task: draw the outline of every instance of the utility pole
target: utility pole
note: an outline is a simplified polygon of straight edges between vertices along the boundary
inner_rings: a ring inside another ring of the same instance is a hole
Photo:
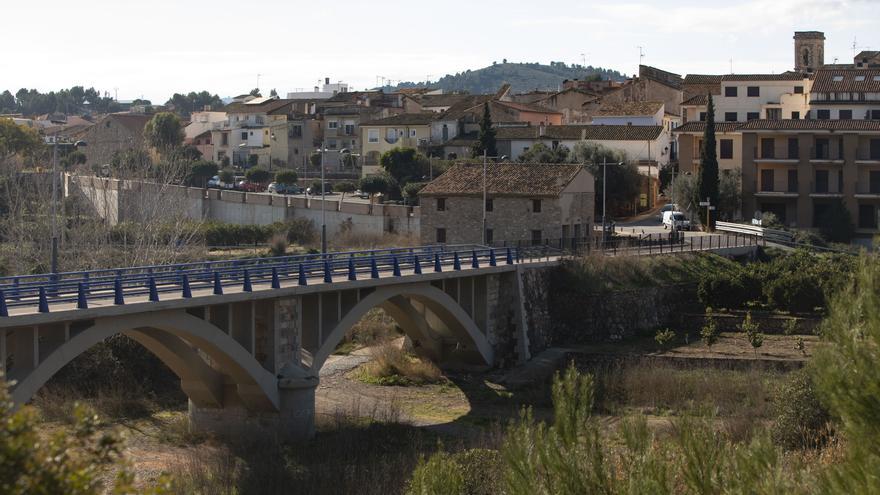
[[[58,245],[57,222],[56,214],[58,173],[57,168],[57,141],[59,136],[55,135],[53,141],[53,154],[52,177],[52,197],[51,214],[52,218],[51,223],[52,234],[51,245],[51,260],[50,267],[51,273],[56,274],[58,270]]]
[[[483,194],[482,217],[482,244],[485,245],[486,243],[486,213],[487,191],[487,152],[484,148],[483,155],[483,160],[482,183]]]
[[[321,153],[321,216],[322,220],[321,233],[321,238],[322,254],[327,254],[326,222],[325,203],[325,187],[324,156],[326,148],[325,142],[322,142]]]
[[[603,241],[606,240],[607,233],[606,226],[606,204],[607,200],[606,189],[607,165],[607,157],[603,156],[603,173],[602,196],[603,200],[602,207],[602,223]]]

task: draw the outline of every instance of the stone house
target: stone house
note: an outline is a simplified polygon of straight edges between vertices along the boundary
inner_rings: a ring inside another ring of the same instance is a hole
[[[81,149],[86,155],[88,165],[100,165],[109,164],[115,152],[131,149],[143,149],[144,145],[143,131],[146,124],[151,119],[153,115],[122,113],[114,113],[106,116],[94,125],[85,129],[74,138],[86,141],[89,145]]]
[[[419,193],[421,209],[420,229],[422,245],[434,243],[512,245],[569,242],[585,239],[591,235],[594,216],[595,184],[593,176],[581,165],[564,164],[491,163],[486,166],[485,179],[486,203],[483,202],[483,165],[479,163],[458,163],[431,182]],[[484,207],[486,222],[485,235],[482,230]]]

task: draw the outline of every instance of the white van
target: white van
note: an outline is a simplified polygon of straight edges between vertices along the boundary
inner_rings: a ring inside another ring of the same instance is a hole
[[[674,226],[675,230],[691,230],[691,224],[683,212],[677,211],[667,211],[663,213],[663,225],[665,230]]]

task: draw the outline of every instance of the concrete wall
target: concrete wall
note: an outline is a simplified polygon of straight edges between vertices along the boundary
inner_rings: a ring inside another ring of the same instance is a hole
[[[144,221],[181,216],[197,221],[204,220],[246,225],[265,225],[297,218],[312,220],[318,226],[322,221],[321,200],[259,193],[251,193],[171,186],[160,186],[148,183],[68,175],[66,194],[81,194],[93,207],[96,214],[113,224],[125,221]],[[356,234],[379,235],[390,233],[418,236],[420,225],[420,208],[395,205],[370,204],[358,202],[344,202],[335,199],[326,201],[323,216],[326,220],[328,234],[333,235],[344,231]]]

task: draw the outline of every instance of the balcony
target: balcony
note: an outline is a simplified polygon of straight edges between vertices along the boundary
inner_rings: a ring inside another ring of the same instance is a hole
[[[857,183],[855,197],[865,199],[875,199],[880,198],[880,183],[875,182],[866,184],[862,183]]]
[[[825,182],[816,183],[811,181],[810,190],[810,196],[817,198],[836,198],[844,196],[839,185],[835,185]]]
[[[772,183],[766,183],[755,181],[754,184],[755,196],[762,197],[791,198],[799,197],[797,183],[793,183],[789,182],[785,187],[777,187]]]
[[[844,164],[844,159],[841,150],[833,150],[826,147],[821,148],[811,148],[810,153],[810,162],[813,163],[836,164]]]
[[[775,150],[759,150],[757,147],[753,149],[753,157],[755,162],[774,163],[791,164],[795,164],[799,162],[799,155],[797,152],[793,153],[776,153]]]
[[[873,153],[869,151],[861,151],[857,154],[856,161],[857,164],[880,164],[880,150],[874,150]]]

